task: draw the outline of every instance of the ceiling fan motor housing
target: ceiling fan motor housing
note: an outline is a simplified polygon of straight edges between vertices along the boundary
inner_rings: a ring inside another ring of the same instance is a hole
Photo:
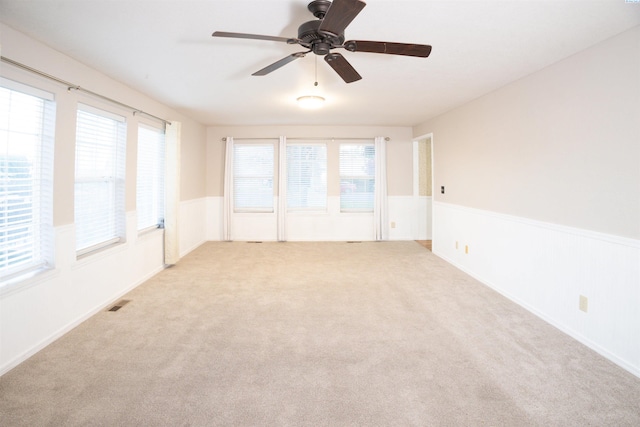
[[[310,49],[317,55],[325,55],[329,53],[330,49],[342,46],[345,40],[344,34],[336,35],[326,32],[320,32],[319,29],[322,20],[307,21],[298,27],[298,38],[301,42],[300,44]]]

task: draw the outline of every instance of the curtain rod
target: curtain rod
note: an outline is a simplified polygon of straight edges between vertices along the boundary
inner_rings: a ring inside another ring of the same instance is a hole
[[[324,141],[329,140],[366,140],[368,141],[376,139],[372,138],[340,137],[286,137],[287,141],[294,140],[320,140]],[[235,138],[234,136],[234,140],[274,140],[279,139],[274,137],[259,138],[255,137],[245,138]],[[220,139],[223,143],[227,141],[227,136]],[[392,139],[389,137],[384,137],[387,142]]]
[[[171,126],[171,122],[167,120],[141,110],[113,99],[81,87],[80,86],[51,75],[8,58],[0,55],[0,60],[7,63],[22,69],[46,78],[66,86],[68,91],[75,90],[82,92],[120,106],[133,111],[133,114],[142,114],[162,122]]]

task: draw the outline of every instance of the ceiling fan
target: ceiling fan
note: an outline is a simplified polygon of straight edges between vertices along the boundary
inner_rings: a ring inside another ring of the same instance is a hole
[[[300,45],[309,50],[291,54],[252,74],[256,76],[266,75],[297,59],[304,57],[311,52],[317,55],[324,56],[325,60],[347,84],[362,78],[349,62],[340,53],[332,52],[333,49],[343,48],[351,52],[363,52],[420,57],[424,58],[428,57],[432,49],[430,45],[354,40],[345,41],[344,30],[367,4],[361,0],[313,0],[308,5],[309,11],[318,19],[306,22],[298,27],[298,38],[291,38],[242,33],[216,31],[211,36],[216,37],[239,38],[281,42]]]

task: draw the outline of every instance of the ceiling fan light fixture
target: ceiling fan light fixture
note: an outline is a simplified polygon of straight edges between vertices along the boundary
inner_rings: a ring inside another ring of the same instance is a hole
[[[298,105],[302,108],[307,109],[314,109],[322,107],[325,101],[325,98],[320,96],[314,95],[306,95],[297,98]]]

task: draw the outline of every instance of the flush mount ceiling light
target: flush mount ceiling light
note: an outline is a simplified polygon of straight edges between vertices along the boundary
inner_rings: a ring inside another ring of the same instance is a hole
[[[297,98],[298,105],[302,108],[308,109],[312,109],[319,108],[324,104],[325,98],[320,96],[312,95],[306,95]]]

